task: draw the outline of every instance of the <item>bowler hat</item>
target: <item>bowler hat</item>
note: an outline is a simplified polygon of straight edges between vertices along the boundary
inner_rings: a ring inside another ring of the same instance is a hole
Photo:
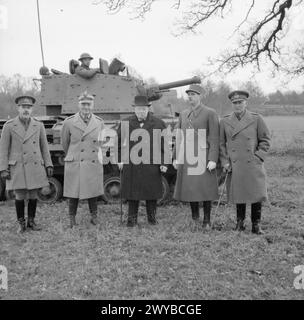
[[[247,100],[249,97],[249,93],[247,91],[241,90],[234,90],[236,91],[232,91],[228,96],[228,97],[231,101],[232,102],[240,101],[245,100]]]
[[[20,96],[15,99],[15,103],[18,105],[33,105],[35,103],[36,99],[34,97],[30,96]]]
[[[80,58],[78,60],[82,61],[82,59],[86,59],[87,58],[92,60],[94,58],[92,57],[91,56],[91,55],[87,53],[82,53],[80,56]]]
[[[148,99],[147,96],[141,95],[137,95],[139,96],[135,96],[134,101],[133,107],[138,106],[151,106],[151,104]]]
[[[202,90],[203,91],[201,86],[196,84],[191,84],[193,85],[190,85],[188,89],[186,91],[187,95],[190,92],[194,92],[198,94],[198,95],[202,94]]]

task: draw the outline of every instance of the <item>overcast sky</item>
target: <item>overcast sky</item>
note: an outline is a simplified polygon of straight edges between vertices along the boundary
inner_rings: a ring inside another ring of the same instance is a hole
[[[153,77],[159,82],[166,82],[191,77],[196,69],[204,69],[207,57],[216,55],[222,50],[231,44],[230,34],[232,34],[235,21],[246,9],[246,0],[234,0],[240,4],[236,11],[232,12],[227,20],[210,23],[202,28],[202,34],[197,35],[189,34],[179,37],[173,37],[174,22],[180,13],[170,7],[170,1],[162,0],[158,1],[144,21],[132,19],[128,9],[116,15],[107,14],[104,5],[92,5],[93,0],[40,0],[40,9],[46,66],[67,72],[69,59],[77,59],[82,52],[88,52],[97,59],[92,61],[92,66],[97,66],[98,57],[109,60],[116,56],[120,57],[126,64],[132,66],[145,78]],[[39,41],[36,6],[36,0],[0,0],[0,14],[2,11],[2,28],[0,28],[0,73],[9,76],[18,73],[24,76],[38,76],[39,69],[42,64]],[[297,79],[287,85],[283,85],[278,77],[272,79],[267,71],[256,76],[257,81],[265,92],[288,89],[303,90],[303,79]],[[241,81],[246,81],[250,73],[246,70],[242,70],[230,75],[226,78],[235,89]],[[291,26],[295,38],[303,36],[304,24],[302,20],[297,19]],[[7,27],[3,27],[3,13],[7,9]],[[259,0],[260,10],[263,10],[263,1]]]

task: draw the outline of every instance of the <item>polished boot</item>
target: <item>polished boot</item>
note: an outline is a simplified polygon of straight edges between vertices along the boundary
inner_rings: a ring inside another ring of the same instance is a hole
[[[17,218],[19,225],[18,233],[24,233],[26,230],[26,224],[24,216],[24,200],[15,200],[15,206],[16,210]]]
[[[264,234],[264,233],[260,226],[261,217],[262,205],[259,201],[258,203],[253,203],[251,206],[251,213],[252,229],[252,233],[259,234]]]
[[[74,228],[73,227],[78,224],[76,224],[76,217],[78,205],[79,199],[75,198],[70,198],[69,201],[69,214],[70,224],[70,228]]]
[[[157,204],[156,200],[146,200],[146,207],[148,222],[149,224],[154,225],[158,224],[158,221],[156,219],[156,208]]]
[[[128,213],[127,226],[130,227],[134,227],[137,223],[138,209],[139,205],[139,201],[135,200],[128,200]]]
[[[206,229],[210,229],[211,227],[210,217],[211,213],[211,201],[204,201],[203,204],[204,217],[203,222],[203,228]]]
[[[244,222],[246,214],[246,204],[238,204],[236,205],[237,215],[237,222],[235,230],[238,231],[244,231],[245,229],[245,224]]]
[[[200,215],[199,210],[199,202],[190,202],[191,211],[192,215],[192,219],[195,220],[199,220]]]
[[[91,221],[90,219],[91,224],[96,225],[98,224],[97,214],[98,210],[97,203],[97,197],[92,198],[88,199],[88,203],[91,216]]]
[[[28,213],[27,228],[28,228],[34,231],[39,231],[43,229],[35,223],[35,219],[37,204],[37,199],[29,199],[28,202]]]

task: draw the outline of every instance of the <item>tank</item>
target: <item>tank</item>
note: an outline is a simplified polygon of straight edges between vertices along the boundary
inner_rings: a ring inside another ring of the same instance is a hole
[[[167,94],[171,89],[201,82],[200,78],[196,77],[158,85],[146,85],[139,79],[130,76],[123,63],[115,58],[108,69],[106,61],[99,59],[100,72],[90,79],[84,78],[75,73],[75,65],[78,66],[76,60],[71,60],[69,65],[70,73],[65,73],[51,68],[52,74],[44,67],[40,69],[41,79],[39,79],[41,86],[41,91],[36,103],[38,108],[45,108],[45,116],[35,117],[44,123],[45,127],[51,155],[54,166],[54,177],[50,178],[51,193],[45,195],[39,194],[39,200],[46,203],[52,203],[58,200],[62,197],[62,188],[64,172],[64,155],[60,140],[62,124],[65,118],[78,112],[78,98],[82,92],[86,90],[95,96],[94,107],[94,114],[101,117],[109,128],[117,128],[121,120],[127,117],[134,112],[132,106],[135,96],[139,94],[148,96],[149,101],[154,101],[159,100],[160,104],[162,96]],[[107,202],[115,202],[120,200],[120,181],[118,169],[116,165],[109,164],[104,166],[104,185],[105,193],[103,200]],[[170,192],[170,184],[174,179],[175,170],[171,167],[163,177],[163,198],[158,202],[162,203],[167,200]],[[164,118],[165,122],[173,128],[175,120],[178,120],[168,116]],[[126,71],[126,75],[121,75],[122,71]],[[3,120],[0,128],[0,131],[4,122]]]

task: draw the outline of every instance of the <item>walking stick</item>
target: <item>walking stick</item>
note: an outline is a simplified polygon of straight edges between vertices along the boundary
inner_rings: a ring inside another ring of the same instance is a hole
[[[212,225],[212,228],[214,228],[214,226],[217,214],[219,207],[220,204],[223,197],[226,186],[228,176],[229,172],[230,171],[227,171],[225,177],[222,191],[219,199],[215,210],[214,217]]]
[[[120,223],[123,224],[123,215],[122,200],[122,169],[120,169]]]

